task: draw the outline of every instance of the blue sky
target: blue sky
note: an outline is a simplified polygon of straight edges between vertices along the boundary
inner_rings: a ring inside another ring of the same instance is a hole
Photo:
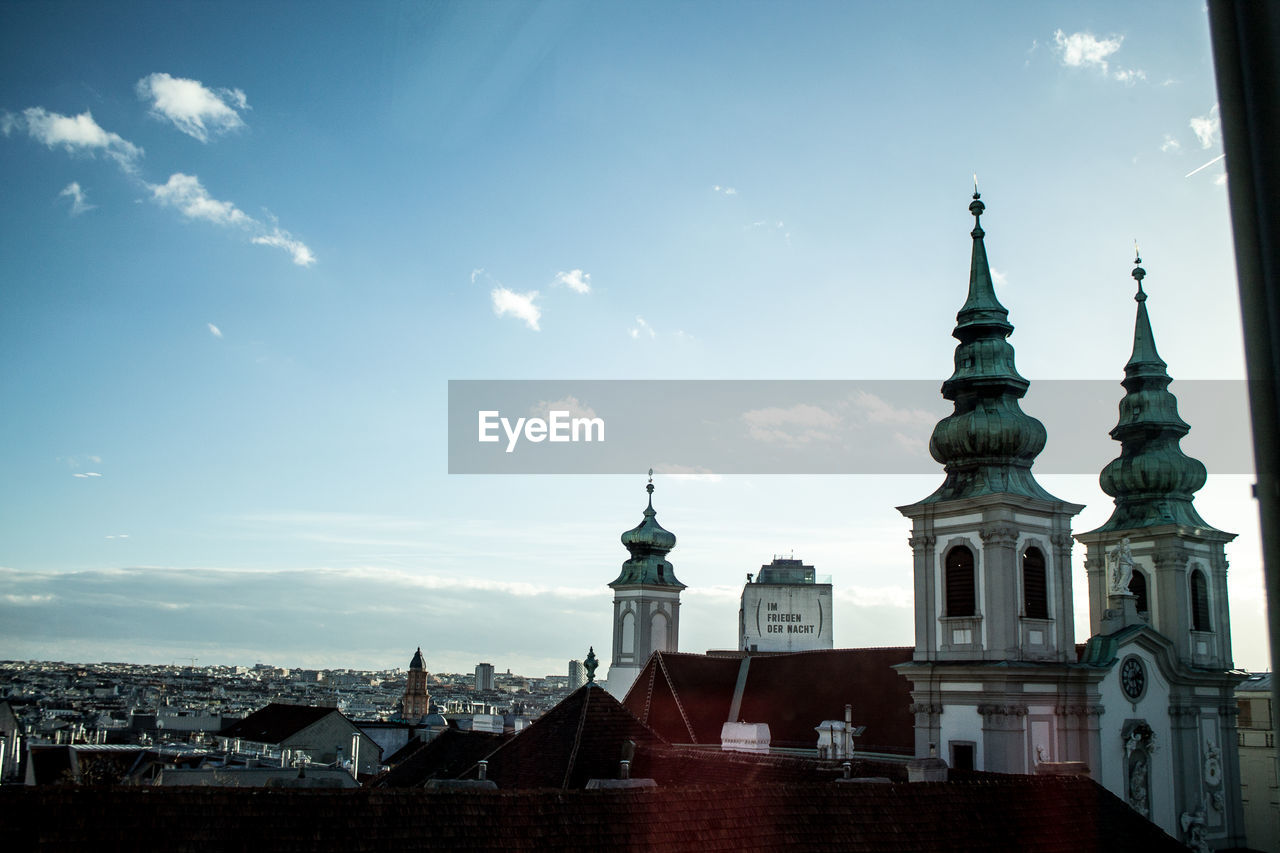
[[[1175,379],[1241,379],[1243,358],[1207,26],[1200,3],[1115,4],[591,3],[138,3],[121,6],[19,2],[0,6],[0,259],[5,271],[0,293],[0,657],[400,667],[420,644],[433,671],[465,670],[481,659],[528,674],[559,672],[590,645],[608,653],[611,581],[625,555],[616,536],[639,521],[647,459],[637,459],[635,478],[447,476],[445,403],[448,379],[944,379],[950,372],[953,321],[968,282],[970,174],[979,173],[988,249],[1024,376],[1118,381],[1132,339],[1131,241],[1140,239],[1158,345]],[[741,579],[777,553],[794,551],[837,583],[837,645],[911,644],[908,524],[892,509],[930,493],[940,477],[658,477],[659,519],[681,539],[671,559],[686,584],[681,649],[733,646]],[[1209,522],[1242,535],[1229,550],[1236,664],[1267,667],[1256,515],[1246,476],[1214,476],[1197,502]],[[1110,510],[1095,481],[1106,455],[1071,477],[1042,478],[1055,495],[1089,505],[1074,529],[1096,527]],[[1214,422],[1246,411],[1185,411],[1189,453]],[[1047,422],[1048,433],[1111,429],[1107,422]]]

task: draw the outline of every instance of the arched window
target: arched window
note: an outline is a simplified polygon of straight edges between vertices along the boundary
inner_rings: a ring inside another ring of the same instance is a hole
[[[1128,589],[1135,597],[1136,610],[1141,613],[1149,612],[1148,593],[1148,585],[1145,573],[1140,569],[1135,568],[1132,574]]]
[[[667,616],[661,610],[653,613],[651,620],[651,647],[652,651],[667,651],[668,647],[669,633]]]
[[[1030,547],[1024,552],[1022,561],[1023,573],[1024,615],[1028,618],[1049,619],[1047,585],[1045,559],[1041,550],[1035,547]]]
[[[973,552],[967,546],[957,546],[947,552],[945,563],[946,616],[951,617],[975,616],[976,612],[976,598],[974,560]]]
[[[1192,630],[1207,632],[1212,630],[1210,619],[1209,600],[1206,580],[1203,572],[1199,569],[1195,569],[1191,574],[1190,582],[1191,586]]]
[[[630,654],[634,653],[635,645],[635,616],[633,612],[629,610],[622,616],[621,633],[621,651],[626,654]]]

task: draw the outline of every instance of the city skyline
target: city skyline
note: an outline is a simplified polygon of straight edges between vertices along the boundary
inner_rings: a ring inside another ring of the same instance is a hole
[[[943,476],[727,477],[668,459],[636,459],[634,476],[448,476],[445,398],[449,379],[946,379],[968,272],[970,174],[977,172],[996,290],[1009,311],[1019,369],[1032,383],[1023,410],[1046,421],[1049,438],[1116,425],[1048,417],[1036,396],[1045,379],[1108,382],[1117,403],[1133,330],[1132,241],[1140,241],[1156,343],[1175,381],[1243,379],[1243,351],[1207,23],[1199,3],[1142,8],[922,4],[910,17],[879,5],[810,3],[796,12],[765,4],[553,4],[374,4],[356,18],[344,4],[138,4],[124,10],[69,4],[10,4],[1,9],[0,246],[7,284],[0,293],[0,386],[9,411],[0,430],[0,658],[182,662],[382,669],[401,665],[421,645],[430,671],[466,671],[482,660],[520,673],[552,672],[610,644],[610,582],[626,555],[617,536],[640,522],[647,468],[655,467],[657,519],[678,538],[670,559],[684,584],[681,649],[734,648],[741,581],[778,553],[792,553],[834,578],[836,647],[912,644],[910,525],[893,509],[928,495]],[[1269,669],[1253,476],[1212,469],[1195,503],[1208,523],[1241,535],[1228,549],[1235,665]],[[1096,478],[1120,447],[1039,481],[1055,496],[1087,505],[1072,529],[1096,528],[1112,508]],[[1247,409],[1193,408],[1181,394],[1188,455],[1207,458],[1216,420],[1248,418]],[[1082,546],[1074,553],[1077,641],[1088,636]],[[906,418],[913,438],[933,426]]]

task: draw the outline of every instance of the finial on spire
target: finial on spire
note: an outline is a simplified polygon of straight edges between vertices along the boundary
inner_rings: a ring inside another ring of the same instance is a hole
[[[598,666],[598,661],[595,655],[593,646],[590,646],[588,655],[584,661],[584,670],[586,674],[588,683],[594,683],[595,677],[595,672]]]
[[[1134,298],[1139,303],[1145,302],[1147,296],[1143,288],[1143,282],[1146,272],[1140,265],[1142,262],[1139,252],[1136,238],[1134,242],[1135,252],[1134,268],[1131,274],[1138,284],[1138,291]]]
[[[648,472],[648,482],[646,488],[646,490],[651,496],[654,490],[653,479],[654,470],[651,467]]]
[[[975,238],[979,238],[985,235],[980,223],[980,217],[985,209],[985,205],[980,199],[980,194],[977,187],[977,177],[975,172],[974,177],[975,187],[972,201],[969,206],[969,210],[975,219],[975,225],[971,235]]]

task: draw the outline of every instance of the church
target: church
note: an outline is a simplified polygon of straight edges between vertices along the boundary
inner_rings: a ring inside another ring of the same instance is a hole
[[[1048,440],[1044,425],[1019,407],[1030,384],[1016,370],[1008,312],[996,296],[980,223],[985,207],[976,189],[968,209],[974,219],[968,294],[956,317],[954,372],[940,389],[955,411],[935,425],[929,452],[944,468],[945,480],[931,495],[898,509],[911,523],[915,640],[909,659],[891,666],[909,683],[916,758],[938,755],[954,769],[1031,775],[1048,768],[1086,773],[1162,829],[1197,850],[1244,846],[1234,696],[1240,675],[1232,670],[1225,545],[1235,537],[1204,522],[1193,505],[1194,494],[1206,483],[1206,468],[1178,446],[1191,427],[1180,418],[1167,366],[1157,353],[1140,258],[1135,258],[1136,312],[1132,354],[1125,367],[1118,423],[1110,433],[1121,454],[1101,471],[1100,484],[1116,505],[1110,519],[1095,530],[1073,534],[1071,522],[1084,507],[1053,496],[1037,482],[1031,467]],[[677,539],[656,522],[652,481],[642,523],[621,537],[631,555],[610,587],[614,590],[613,651],[607,689],[622,701],[653,654],[678,651],[680,582],[667,558]],[[1076,541],[1084,546],[1091,636],[1079,646],[1074,635],[1072,552]]]

